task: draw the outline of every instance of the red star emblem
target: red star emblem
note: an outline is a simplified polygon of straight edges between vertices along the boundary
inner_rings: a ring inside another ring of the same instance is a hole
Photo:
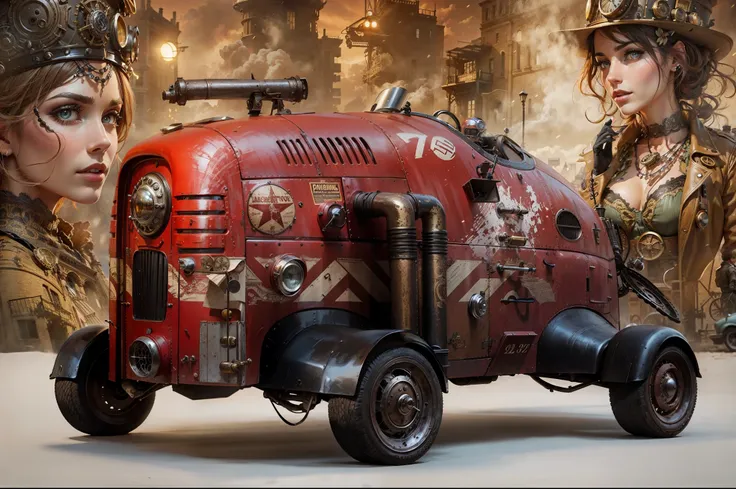
[[[269,203],[253,203],[248,206],[261,212],[261,216],[258,223],[253,223],[256,228],[260,228],[264,223],[268,223],[272,220],[278,223],[283,229],[284,225],[281,213],[293,205],[293,202],[285,203],[278,203],[272,187],[269,187]]]

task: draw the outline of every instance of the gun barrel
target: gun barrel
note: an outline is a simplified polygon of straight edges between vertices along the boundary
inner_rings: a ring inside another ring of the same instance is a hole
[[[307,79],[292,77],[281,80],[252,80],[230,79],[201,79],[187,80],[180,78],[166,91],[162,95],[164,101],[168,101],[173,104],[185,105],[188,101],[195,100],[220,99],[248,99],[255,94],[259,94],[263,100],[282,100],[292,102],[299,102],[308,98],[308,84]]]

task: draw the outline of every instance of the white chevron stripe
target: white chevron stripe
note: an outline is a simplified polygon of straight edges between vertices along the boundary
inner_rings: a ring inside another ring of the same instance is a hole
[[[482,291],[485,292],[486,299],[489,299],[501,286],[506,281],[498,278],[482,278],[474,286],[469,289],[468,293],[459,300],[459,302],[469,302],[471,296]]]
[[[352,290],[348,288],[341,295],[336,301],[337,302],[362,302],[362,301]]]
[[[319,302],[323,300],[325,296],[329,294],[332,289],[347,275],[347,271],[336,261],[330,264],[326,269],[320,272],[320,276],[309,285],[299,297],[297,302]]]
[[[390,296],[390,292],[384,283],[374,273],[362,259],[337,259],[340,264],[367,292],[379,302],[389,302]]]
[[[447,292],[448,296],[483,262],[476,260],[457,260],[447,269]]]

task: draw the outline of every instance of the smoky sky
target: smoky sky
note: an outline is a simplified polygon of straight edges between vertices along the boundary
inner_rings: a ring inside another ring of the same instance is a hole
[[[177,18],[181,24],[181,44],[189,45],[194,53],[221,45],[224,41],[236,39],[240,32],[240,14],[232,8],[233,0],[152,0],[153,9],[163,8],[165,17],[171,18],[173,10],[177,12]],[[480,36],[480,20],[481,9],[478,0],[437,0],[439,1],[421,1],[421,8],[436,9],[440,23],[446,27],[445,51],[466,43]],[[342,30],[364,15],[365,0],[329,0],[321,13],[318,27],[320,34],[326,29],[327,35],[331,37],[340,37]],[[343,43],[341,62],[350,65],[362,61],[364,54],[362,49],[347,49]],[[186,59],[182,57],[182,69],[185,74],[187,70]]]

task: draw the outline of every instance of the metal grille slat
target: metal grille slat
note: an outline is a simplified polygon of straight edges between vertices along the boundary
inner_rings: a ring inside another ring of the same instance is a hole
[[[137,250],[133,258],[133,289],[132,293],[133,311],[134,320],[162,321],[166,318],[168,282],[168,263],[165,253],[153,250]]]

